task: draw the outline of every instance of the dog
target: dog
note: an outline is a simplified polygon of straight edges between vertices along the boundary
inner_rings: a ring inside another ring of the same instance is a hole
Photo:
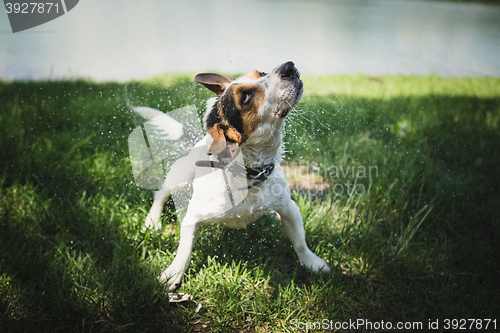
[[[301,213],[295,202],[291,199],[290,192],[284,173],[280,165],[283,151],[282,133],[285,125],[285,119],[302,98],[303,86],[299,73],[293,62],[288,61],[268,73],[253,71],[238,78],[229,78],[218,74],[208,73],[197,74],[195,80],[216,94],[208,100],[203,122],[206,135],[194,145],[187,155],[177,160],[171,167],[160,190],[154,194],[154,201],[145,222],[146,227],[157,229],[161,227],[160,218],[164,204],[173,192],[192,182],[192,196],[181,224],[179,248],[172,263],[160,276],[160,282],[167,284],[170,293],[179,288],[189,264],[193,247],[201,226],[217,223],[232,228],[243,228],[254,222],[265,213],[277,212],[301,264],[312,271],[326,273],[330,271],[328,264],[309,249],[306,243]]]

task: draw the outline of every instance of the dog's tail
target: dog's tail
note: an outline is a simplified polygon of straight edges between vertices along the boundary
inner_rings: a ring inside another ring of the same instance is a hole
[[[164,140],[181,140],[186,141],[189,145],[193,145],[202,138],[194,133],[178,121],[165,113],[149,107],[133,107],[132,110],[148,121],[147,125],[153,127],[155,135],[160,137]]]
[[[152,107],[144,107],[141,106],[137,107],[132,107],[132,110],[147,120],[150,120],[158,116],[166,115],[165,113],[159,110],[151,108]]]

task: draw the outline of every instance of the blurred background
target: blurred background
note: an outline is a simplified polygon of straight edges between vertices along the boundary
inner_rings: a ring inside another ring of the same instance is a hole
[[[293,1],[289,0],[257,1],[209,1],[205,0],[185,1],[150,0],[141,2],[132,0],[112,1],[87,0],[79,2],[75,8],[61,17],[40,26],[13,34],[5,11],[0,12],[0,79],[57,79],[86,78],[99,81],[106,80],[124,81],[145,78],[164,73],[214,71],[229,73],[240,73],[255,69],[268,71],[284,61],[293,60],[304,74],[389,74],[457,76],[500,76],[500,2],[481,2],[386,0]]]

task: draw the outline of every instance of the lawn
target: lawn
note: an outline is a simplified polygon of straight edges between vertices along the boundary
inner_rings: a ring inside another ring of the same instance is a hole
[[[143,230],[143,223],[152,202],[152,191],[139,188],[134,183],[126,138],[141,121],[130,112],[131,105],[151,106],[166,111],[194,104],[201,113],[209,92],[192,82],[192,75],[166,75],[139,82],[121,83],[95,83],[87,81],[0,82],[0,241],[0,332],[199,332],[282,332],[335,327],[354,332],[353,322],[364,320],[359,331],[375,331],[382,326],[395,332],[397,323],[424,329],[436,324],[440,331],[458,326],[494,329],[500,327],[500,78],[383,77],[343,76],[304,77],[306,95],[287,121],[285,162],[302,176],[291,175],[295,183],[304,175],[331,188],[322,195],[307,195],[307,190],[292,193],[303,214],[307,241],[311,249],[335,268],[330,276],[313,275],[301,267],[279,221],[270,213],[242,231],[213,226],[205,228],[197,242],[187,277],[180,291],[193,295],[195,301],[204,303],[198,313],[194,302],[169,303],[167,292],[155,279],[172,261],[178,244],[179,228],[171,201],[166,207],[162,232]]]

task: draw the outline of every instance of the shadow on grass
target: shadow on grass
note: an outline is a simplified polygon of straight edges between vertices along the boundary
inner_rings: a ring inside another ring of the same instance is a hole
[[[69,201],[60,202],[61,208],[49,199],[42,202],[44,193],[36,193],[37,189],[19,186],[13,191],[35,198],[34,202],[27,202],[30,211],[18,212],[24,208],[4,205],[2,216],[0,251],[2,255],[1,313],[0,321],[4,332],[21,330],[69,332],[73,331],[108,330],[118,331],[135,328],[165,331],[165,327],[181,329],[183,325],[175,316],[166,294],[155,278],[156,272],[147,261],[138,245],[142,243],[140,239],[135,244],[130,242],[118,225],[120,218],[115,219],[109,214],[101,214],[95,207],[104,204],[93,200],[68,208]],[[17,196],[5,190],[2,195]],[[38,210],[47,210],[41,213],[31,216]],[[151,244],[157,244],[157,240],[151,239]]]
[[[173,307],[168,303],[168,297],[156,280],[156,271],[146,258],[148,246],[168,245],[171,240],[137,235],[133,221],[123,226],[126,219],[139,214],[138,210],[129,207],[139,206],[145,200],[142,192],[134,187],[126,175],[132,174],[128,161],[127,136],[133,127],[132,118],[128,113],[128,105],[143,102],[149,104],[169,99],[169,94],[161,94],[158,87],[139,83],[123,86],[115,84],[93,84],[85,82],[31,83],[0,84],[1,118],[4,129],[1,135],[1,199],[0,217],[2,224],[0,232],[1,276],[0,290],[1,330],[6,332],[20,330],[55,331],[150,329],[154,331],[164,331],[169,328],[182,330],[185,320],[172,316]],[[181,95],[185,83],[176,87]],[[133,230],[135,235],[131,241],[127,236]]]

